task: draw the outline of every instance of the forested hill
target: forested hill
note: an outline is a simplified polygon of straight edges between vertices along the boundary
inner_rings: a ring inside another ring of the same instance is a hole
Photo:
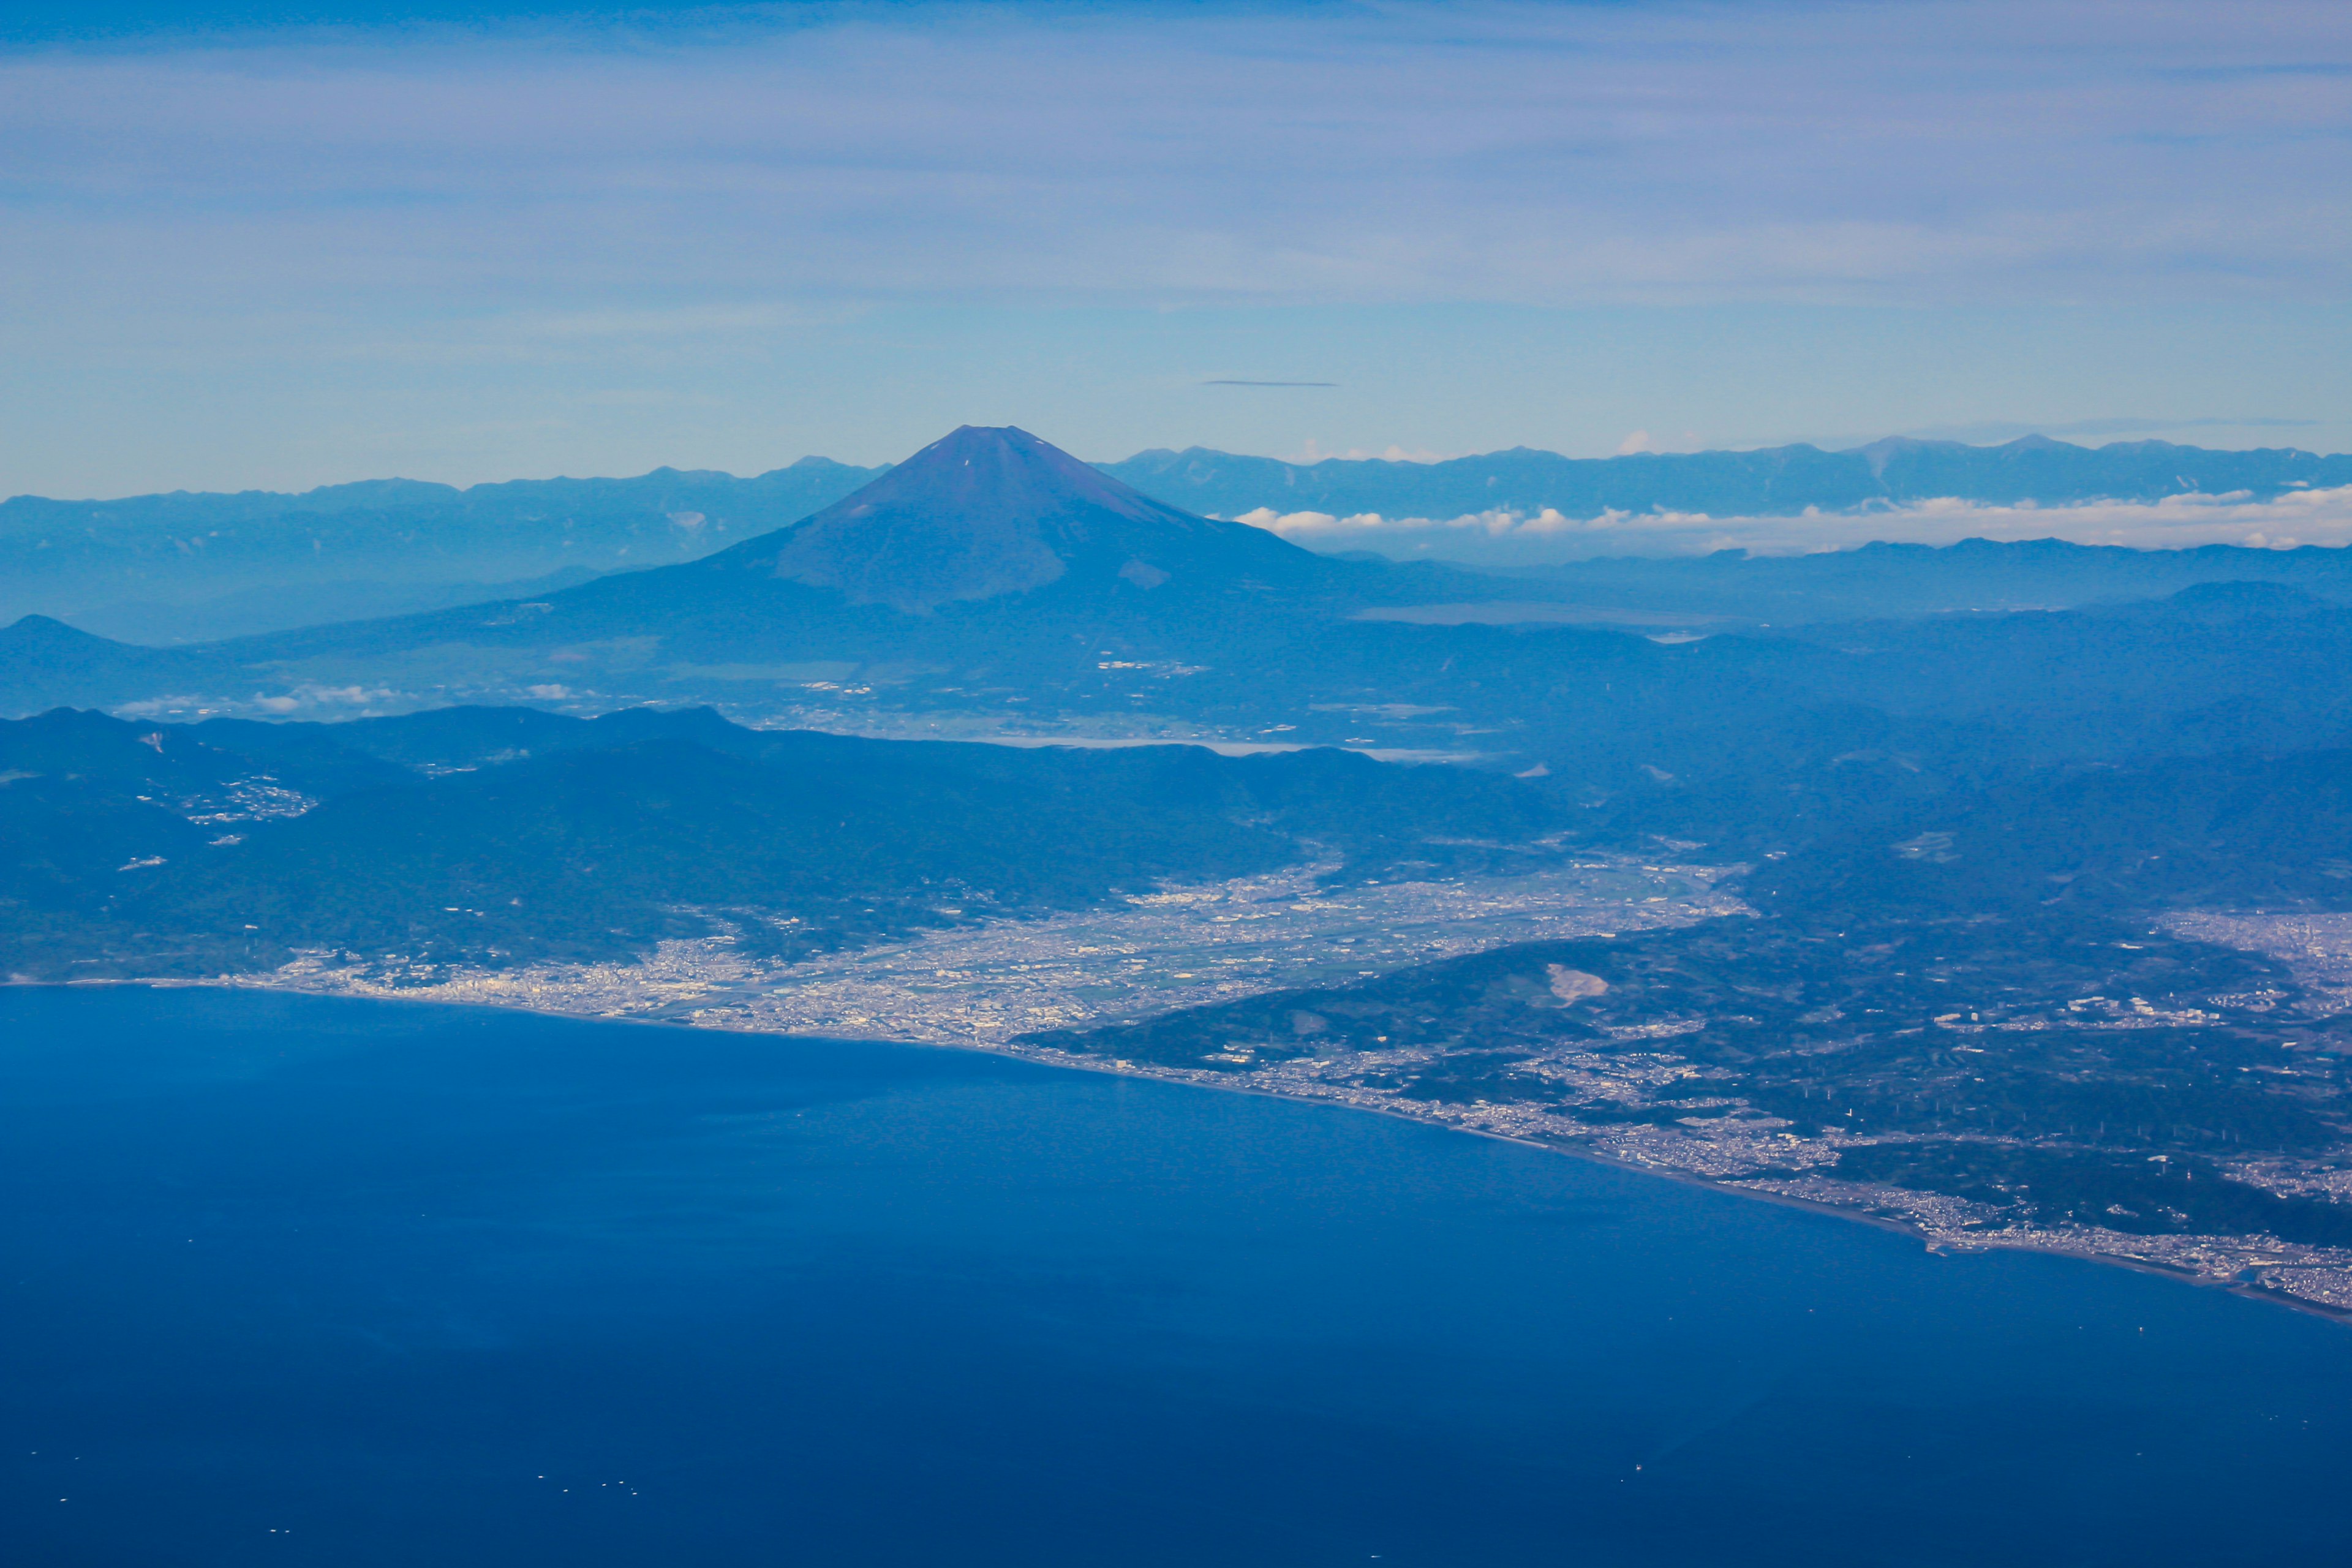
[[[628,955],[666,936],[736,930],[747,952],[803,952],[993,915],[1074,908],[1151,891],[1161,879],[1210,880],[1317,860],[1368,870],[1408,860],[1425,871],[1557,832],[1570,813],[1530,783],[1466,770],[1401,767],[1332,750],[1231,758],[1183,745],[1089,751],[885,741],[735,727],[708,710],[628,710],[589,721],[525,710],[453,709],[335,725],[218,721],[190,726],[146,724],[68,709],[0,725],[0,938],[20,979],[248,970],[315,948],[480,960]]]

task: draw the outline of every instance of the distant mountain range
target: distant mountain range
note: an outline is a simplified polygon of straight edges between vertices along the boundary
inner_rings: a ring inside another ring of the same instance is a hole
[[[1317,555],[1259,529],[1193,516],[1148,497],[1020,430],[965,428],[814,515],[689,562],[618,574],[530,597],[164,649],[105,639],[41,616],[0,628],[0,713],[98,705],[155,717],[395,710],[450,702],[535,702],[595,711],[638,703],[711,703],[771,722],[905,731],[953,714],[974,728],[1236,737],[1483,756],[1622,803],[1675,780],[1653,805],[1658,817],[1782,823],[1995,766],[2308,745],[2352,730],[2352,584],[2343,550],[2143,552],[2045,544],[1868,550],[1798,561],[1601,563],[1547,582]],[[2065,614],[1947,614],[2074,603]]]
[[[635,479],[520,480],[465,489],[399,479],[332,486],[305,493],[172,494],[88,502],[19,497],[0,503],[0,620],[38,612],[108,636],[148,642],[194,641],[543,593],[598,574],[690,561],[798,521],[840,500],[885,471],[812,458],[754,478],[665,468]],[[1834,454],[1809,447],[1581,459],[1523,448],[1434,463],[1338,458],[1306,465],[1201,449],[1146,452],[1098,469],[1141,495],[1191,515],[1234,518],[1261,510],[1446,519],[1495,510],[1589,518],[1608,510],[1765,515],[1859,509],[1945,496],[1983,502],[2151,500],[2191,490],[2272,497],[2295,488],[2352,485],[2352,458],[2284,449],[2219,451],[2150,441],[2091,449],[2029,437],[1997,447],[1896,439]]]
[[[1335,458],[1305,465],[1200,449],[1149,451],[1103,468],[1142,491],[1197,511],[1236,517],[1254,509],[1443,519],[1496,510],[1534,515],[1549,507],[1572,519],[1656,510],[1730,515],[1783,515],[1943,498],[2004,504],[2031,500],[2052,505],[2101,499],[2149,501],[2190,491],[2246,492],[2266,500],[2292,489],[2352,485],[2352,455],[2324,457],[2294,449],[2214,450],[2146,440],[2087,449],[2039,436],[1994,446],[1893,438],[1839,453],[1802,445],[1755,450],[1634,455],[1585,460],[1526,447],[1432,463]]]
[[[690,560],[800,519],[852,491],[881,471],[810,458],[752,479],[664,468],[635,479],[513,481],[464,489],[398,479],[331,486],[300,494],[179,492],[103,501],[66,501],[23,495],[0,503],[0,616],[47,613],[102,633],[148,641],[196,640],[548,591],[602,573]]]
[[[536,599],[300,629],[183,648],[152,649],[92,637],[52,619],[26,616],[0,635],[0,702],[44,707],[57,700],[121,702],[142,693],[232,692],[255,681],[427,685],[447,693],[630,686],[740,691],[857,675],[862,681],[936,683],[950,694],[984,690],[1017,697],[1157,685],[1250,646],[1308,619],[1342,619],[1357,609],[1476,591],[1483,580],[1430,566],[1400,568],[1324,558],[1250,526],[1200,518],[1152,500],[1019,430],[964,428],[938,442],[830,508],[692,562],[612,574]]]

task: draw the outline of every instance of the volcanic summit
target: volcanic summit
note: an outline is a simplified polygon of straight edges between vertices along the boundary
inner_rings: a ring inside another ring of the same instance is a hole
[[[865,488],[797,523],[735,547],[712,562],[840,593],[852,604],[880,605],[905,614],[926,614],[945,604],[1024,594],[1058,583],[1092,589],[1229,586],[1245,580],[1287,585],[1316,577],[1328,563],[1258,528],[1199,517],[1150,499],[1019,427],[963,426],[923,449]]]

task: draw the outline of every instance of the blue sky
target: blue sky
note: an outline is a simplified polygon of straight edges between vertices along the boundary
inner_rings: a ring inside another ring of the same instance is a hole
[[[0,10],[0,490],[107,496],[162,488],[287,488],[391,472],[452,481],[689,465],[753,472],[814,451],[865,462],[898,457],[958,422],[1016,422],[1093,458],[1193,443],[1282,455],[1836,442],[1909,430],[1991,440],[2019,430],[2346,450],[2352,436],[2352,6],[2295,3],[1471,5],[833,5],[484,15],[433,3],[389,8],[267,2],[235,8],[142,4]],[[1335,382],[1320,388],[1208,385],[1234,380]]]

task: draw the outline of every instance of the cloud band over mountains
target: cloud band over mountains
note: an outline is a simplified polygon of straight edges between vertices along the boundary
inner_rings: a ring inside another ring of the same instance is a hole
[[[1533,515],[1494,510],[1442,520],[1256,510],[1237,519],[1317,550],[1370,549],[1384,554],[1495,564],[1533,564],[1612,555],[1678,555],[1740,548],[1760,555],[1804,553],[1885,542],[1944,545],[1974,537],[2003,542],[2055,538],[2084,544],[2170,550],[2214,543],[2273,548],[2352,545],[2352,487],[2294,491],[2266,501],[2238,495],[2186,494],[2151,502],[2100,501],[2042,507],[1941,500],[1847,512],[1808,511],[1795,516],[1711,517],[1700,513],[1612,511],[1575,520],[1549,509]]]

